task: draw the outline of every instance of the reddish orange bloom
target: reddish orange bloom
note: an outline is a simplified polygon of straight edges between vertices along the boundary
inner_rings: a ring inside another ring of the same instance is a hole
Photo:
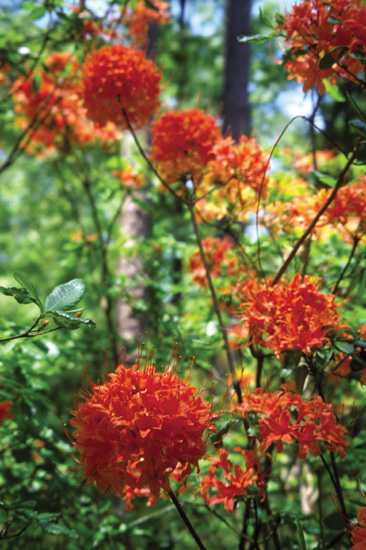
[[[153,138],[151,148],[151,159],[155,164],[157,170],[164,180],[169,184],[180,181],[185,181],[191,179],[195,187],[200,184],[203,174],[207,167],[209,161],[214,158],[212,148],[220,137],[220,131],[213,116],[197,109],[189,109],[182,111],[175,111],[164,113],[161,118],[153,122],[151,126],[151,131]]]
[[[291,57],[286,63],[285,68],[290,73],[289,78],[296,77],[299,82],[304,82],[303,89],[305,93],[315,85],[321,94],[325,93],[324,79],[329,79],[332,83],[337,79],[343,78],[362,84],[365,75],[360,74],[364,69],[362,59],[366,52],[366,7],[361,0],[352,1],[346,0],[303,0],[302,2],[293,6],[292,11],[284,17],[284,22],[277,26],[277,30],[285,32],[287,41],[289,45]],[[331,57],[325,68],[319,69],[319,63],[326,55]]]
[[[145,184],[144,180],[142,176],[134,173],[132,168],[130,167],[120,171],[116,170],[112,172],[115,176],[117,176],[120,181],[122,186],[132,189],[138,189],[144,186]]]
[[[345,225],[348,221],[350,217],[356,217],[361,221],[366,222],[366,175],[361,175],[359,179],[354,183],[343,187],[338,191],[337,195],[332,204],[327,210],[325,214],[330,222],[339,222]]]
[[[146,59],[142,51],[118,44],[113,46],[105,46],[93,53],[85,62],[82,68],[82,84],[85,105],[90,119],[103,126],[109,121],[113,122],[118,126],[128,128],[123,113],[124,109],[130,122],[136,129],[144,126],[160,104],[159,99],[161,74],[153,62]]]
[[[1,425],[4,419],[11,419],[14,417],[13,416],[9,411],[10,408],[13,404],[13,402],[9,400],[1,403],[0,404],[0,425]]]
[[[32,84],[32,77],[25,81],[20,79],[14,83],[13,92],[17,117],[17,126],[27,131],[25,141],[29,141],[26,148],[29,153],[37,152],[42,154],[46,151],[48,152],[69,147],[69,142],[76,143],[82,146],[90,143],[95,139],[106,141],[120,139],[121,135],[112,124],[104,128],[96,129],[91,121],[86,120],[86,111],[79,96],[79,87],[76,81],[77,63],[70,54],[57,52],[48,57],[45,63],[48,67],[48,71],[41,72],[39,89],[35,89]],[[70,73],[64,72],[67,65],[72,69]]]
[[[225,508],[229,514],[232,514],[234,509],[234,498],[249,494],[247,488],[256,484],[259,490],[258,495],[262,500],[265,498],[265,490],[266,484],[265,477],[261,472],[261,468],[259,461],[261,457],[251,450],[242,450],[236,447],[234,450],[240,452],[245,462],[246,466],[244,470],[239,464],[234,465],[228,458],[229,452],[220,447],[216,457],[209,458],[212,464],[209,468],[209,474],[202,479],[200,488],[196,493],[200,492],[204,500],[208,506],[221,502],[225,502]],[[208,496],[212,489],[217,493],[210,497]],[[218,477],[221,472],[222,469],[224,481]]]
[[[357,519],[359,525],[353,525],[351,531],[351,540],[353,545],[350,550],[366,550],[366,507],[363,507],[358,510]]]
[[[253,278],[238,284],[236,288],[239,299],[242,300],[240,308],[244,310],[242,317],[244,324],[249,330],[249,343],[272,349],[277,357],[281,360],[283,351],[290,350],[299,350],[310,356],[316,348],[320,348],[329,343],[329,337],[337,331],[344,328],[339,321],[338,306],[335,302],[335,296],[331,294],[324,294],[318,290],[321,281],[306,276],[302,282],[300,274],[296,274],[290,283],[282,279],[275,287],[267,286]]]
[[[310,451],[316,456],[322,454],[317,441],[324,441],[328,450],[333,452],[337,450],[343,459],[345,455],[345,449],[349,446],[343,435],[347,432],[346,428],[337,422],[331,404],[323,402],[321,396],[316,396],[308,400],[303,400],[300,395],[291,393],[286,385],[281,385],[282,389],[273,394],[264,392],[259,388],[253,393],[244,394],[242,403],[236,405],[237,410],[247,419],[248,414],[254,412],[258,414],[258,430],[259,452],[265,452],[274,442],[278,452],[282,451],[284,442],[291,443],[297,441],[300,445],[299,458],[305,459]]]
[[[149,8],[143,0],[137,0],[136,4],[133,10],[128,12],[124,19],[124,21],[128,28],[128,33],[132,40],[133,45],[138,48],[142,48],[146,46],[148,41],[148,32],[149,26],[152,22],[158,25],[166,24],[169,20],[169,16],[168,12],[169,4],[161,0],[153,0],[153,4],[156,9]]]
[[[95,482],[98,489],[129,498],[143,491],[155,500],[160,496],[161,490],[170,491],[170,475],[179,467],[182,476],[187,477],[198,465],[198,461],[205,456],[206,430],[214,431],[211,421],[212,415],[212,404],[205,401],[202,397],[204,390],[200,391],[189,383],[189,374],[184,381],[168,368],[162,373],[157,372],[154,365],[147,363],[142,369],[139,362],[130,368],[120,364],[114,374],[108,374],[102,384],[92,384],[89,379],[82,401],[75,399],[75,408],[70,424],[75,428],[73,444],[80,456],[79,463],[88,487]]]
[[[236,271],[235,266],[235,258],[229,258],[228,252],[232,250],[232,245],[229,238],[219,239],[220,238],[213,239],[209,237],[202,241],[202,245],[204,249],[205,256],[209,267],[210,274],[214,278],[227,274],[228,275],[235,275]],[[205,268],[202,261],[199,250],[189,258],[189,271],[192,272],[193,279],[196,284],[202,287],[207,286],[207,280]]]

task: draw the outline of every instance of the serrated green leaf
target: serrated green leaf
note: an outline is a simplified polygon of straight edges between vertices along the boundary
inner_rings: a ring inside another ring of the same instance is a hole
[[[30,297],[34,303],[36,303],[40,310],[43,315],[44,312],[44,308],[42,303],[39,298],[36,290],[32,282],[20,272],[15,272],[14,275],[15,280],[27,291]]]
[[[63,311],[76,305],[82,297],[85,291],[85,285],[82,279],[74,279],[66,283],[58,286],[53,289],[51,293],[47,296],[45,304],[46,310],[47,312],[54,311]]]
[[[366,123],[359,120],[352,120],[347,123],[356,131],[356,133],[359,135],[363,137],[366,137]]]
[[[46,312],[51,315],[57,325],[63,328],[74,330],[78,328],[82,325],[85,325],[92,329],[96,328],[96,325],[93,320],[89,319],[84,319],[80,317],[75,317],[68,314],[62,311],[53,310]]]
[[[355,348],[349,344],[345,343],[346,342],[337,341],[336,343],[335,341],[335,346],[338,350],[343,352],[349,355],[351,355],[355,352]]]

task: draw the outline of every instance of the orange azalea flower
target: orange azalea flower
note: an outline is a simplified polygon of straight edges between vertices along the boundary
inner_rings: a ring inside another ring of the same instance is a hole
[[[253,393],[243,393],[243,403],[236,403],[236,408],[246,419],[250,413],[257,413],[259,434],[256,436],[259,442],[259,451],[264,452],[274,443],[280,453],[283,448],[283,442],[292,443],[296,441],[300,442],[299,458],[305,459],[310,451],[316,456],[322,454],[317,441],[324,441],[328,450],[333,452],[337,450],[343,459],[345,455],[345,449],[349,446],[343,435],[348,431],[345,427],[337,423],[331,404],[323,402],[321,396],[316,396],[308,400],[303,400],[300,395],[291,393],[286,385],[281,385],[282,389],[273,394],[264,392],[259,388]]]
[[[48,67],[48,71],[40,73],[40,85],[38,90],[33,89],[32,77],[25,81],[20,79],[14,83],[13,92],[17,117],[17,125],[24,130],[28,129],[25,139],[29,138],[31,142],[27,146],[27,152],[44,154],[61,148],[68,147],[68,141],[82,146],[90,143],[95,139],[100,139],[104,141],[120,139],[121,135],[113,125],[95,130],[93,122],[86,120],[86,111],[79,96],[79,87],[76,81],[77,63],[70,54],[57,52],[48,57],[45,63]],[[67,65],[71,66],[71,74],[63,74]]]
[[[137,0],[134,10],[127,13],[124,18],[124,22],[128,28],[128,35],[131,37],[133,46],[139,48],[143,48],[147,45],[149,25],[152,23],[159,25],[166,24],[169,20],[169,16],[168,12],[169,8],[169,4],[161,0],[153,0],[152,3],[156,9],[149,8],[143,0]]]
[[[321,281],[315,280],[306,275],[302,282],[300,274],[296,274],[290,283],[282,279],[275,287],[267,286],[253,278],[237,285],[236,289],[238,297],[242,300],[240,308],[245,311],[241,317],[250,334],[249,343],[272,349],[278,359],[282,359],[282,352],[288,350],[298,350],[310,356],[316,348],[320,348],[329,343],[329,337],[337,331],[344,328],[340,321],[334,294],[324,294],[318,290]]]
[[[366,175],[361,175],[359,179],[353,184],[342,187],[338,192],[331,206],[327,210],[325,214],[330,222],[339,222],[346,225],[350,217],[356,217],[361,221],[366,222]]]
[[[268,180],[264,176],[267,162],[267,158],[262,149],[253,137],[241,136],[239,144],[235,144],[233,139],[229,137],[220,140],[212,147],[212,158],[209,162],[207,172],[202,183],[201,191],[208,194],[208,202],[218,205],[219,217],[229,216],[241,220],[247,217],[249,209],[257,204],[259,192],[263,200]],[[202,205],[198,204],[199,210]]]
[[[277,30],[285,32],[287,41],[291,50],[291,58],[285,65],[285,69],[290,73],[289,78],[296,78],[300,82],[304,82],[303,89],[305,93],[315,85],[322,95],[325,91],[324,80],[329,79],[333,84],[338,77],[361,83],[356,79],[364,69],[362,61],[358,59],[358,55],[365,56],[366,30],[366,7],[362,1],[336,0],[303,0],[302,2],[293,6],[292,12],[284,16],[284,22],[277,26]],[[319,69],[319,63],[323,56],[330,53],[335,63],[324,69]]]
[[[89,378],[81,401],[75,398],[75,409],[70,423],[75,429],[72,442],[80,456],[78,460],[83,478],[87,479],[87,487],[96,482],[98,489],[128,498],[143,491],[155,500],[160,496],[161,490],[170,491],[169,478],[178,466],[184,479],[198,466],[198,460],[205,456],[206,430],[214,431],[212,424],[212,404],[205,401],[202,397],[204,390],[200,391],[189,383],[189,375],[183,381],[169,368],[160,374],[148,361],[141,369],[139,356],[138,362],[130,368],[120,364],[114,374],[108,374],[102,384],[91,384]]]
[[[180,181],[185,181],[191,179],[195,187],[199,185],[208,163],[214,156],[212,150],[213,145],[220,139],[220,130],[214,117],[197,109],[188,109],[183,111],[175,111],[164,113],[160,119],[154,121],[151,126],[152,141],[150,158],[155,164],[157,170],[164,180],[169,184]]]
[[[357,517],[358,525],[352,525],[351,523],[351,528],[350,532],[351,536],[351,540],[353,545],[350,550],[366,550],[366,507],[361,507],[358,511]]]
[[[209,237],[202,241],[202,245],[204,249],[206,260],[208,264],[210,273],[213,278],[216,278],[223,275],[236,275],[235,259],[228,258],[228,252],[232,250],[232,245],[229,238],[219,239],[220,238],[213,239]],[[193,280],[196,284],[202,287],[207,286],[207,280],[206,273],[199,250],[190,257],[188,267],[190,272],[192,272]]]
[[[122,186],[132,189],[138,189],[144,186],[145,184],[144,180],[142,176],[134,173],[132,168],[130,167],[120,171],[116,170],[112,172],[120,181]]]
[[[228,458],[229,452],[220,447],[217,453],[218,456],[209,458],[212,464],[209,468],[209,473],[201,481],[200,488],[196,493],[200,492],[204,500],[208,506],[221,502],[225,502],[225,508],[229,514],[232,514],[234,509],[234,498],[248,494],[247,488],[256,484],[259,490],[258,496],[264,501],[266,484],[264,475],[261,472],[261,468],[259,461],[261,457],[251,450],[242,450],[238,448],[233,449],[240,452],[246,463],[246,468],[243,470],[239,464],[234,465]],[[223,471],[224,482],[217,476]],[[210,497],[208,493],[213,490],[217,493]]]
[[[9,411],[10,408],[13,404],[13,402],[9,400],[1,403],[0,404],[0,425],[1,425],[4,419],[11,419],[14,417],[13,416]]]
[[[95,122],[103,126],[109,121],[113,122],[118,126],[128,128],[122,110],[125,110],[131,124],[136,128],[144,126],[160,104],[159,99],[161,74],[153,62],[145,58],[143,52],[119,44],[112,46],[105,46],[91,54],[82,67],[82,85],[85,105],[87,109],[88,117]]]

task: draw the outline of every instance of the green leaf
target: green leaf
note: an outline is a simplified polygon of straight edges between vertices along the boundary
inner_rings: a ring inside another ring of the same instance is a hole
[[[352,105],[353,108],[358,115],[360,119],[364,122],[366,122],[366,119],[364,115],[356,102],[348,92],[346,90],[346,96]]]
[[[34,7],[30,12],[28,16],[30,18],[28,19],[37,20],[41,18],[46,14],[47,10],[45,7],[41,6],[37,7]]]
[[[57,325],[63,328],[74,330],[79,328],[81,325],[85,325],[92,329],[93,329],[97,326],[94,321],[90,319],[84,319],[80,317],[75,317],[68,314],[62,311],[52,310],[47,312],[50,316],[51,315]]]
[[[324,525],[329,529],[335,531],[341,531],[342,529],[342,524],[339,511],[334,511],[324,518]]]
[[[39,73],[35,73],[32,79],[32,89],[34,93],[37,93],[39,90],[42,83],[42,78]]]
[[[242,35],[237,37],[237,40],[242,43],[252,43],[263,44],[271,40],[277,36],[277,33],[274,32],[267,35],[259,34],[248,36]]]
[[[312,170],[311,173],[322,183],[330,187],[334,187],[337,181],[338,180],[334,177],[326,173],[316,170]]]
[[[19,303],[30,304],[28,303],[33,303],[34,301],[29,295],[27,291],[23,288],[11,287],[7,288],[3,287],[0,286],[0,293],[1,293],[7,296],[13,296]]]
[[[74,529],[70,529],[66,527],[63,525],[54,523],[52,524],[40,521],[40,525],[46,532],[56,536],[59,535],[66,535],[70,537],[71,538],[77,539],[79,536]]]
[[[149,0],[143,0],[147,8],[154,9],[155,11],[159,11],[159,9]]]
[[[145,212],[150,213],[151,211],[151,205],[148,203],[147,202],[135,197],[133,197],[134,202],[138,204]]]
[[[355,352],[355,348],[352,346],[344,342],[338,341],[336,342],[335,343],[335,347],[339,350],[349,355],[351,355]]]
[[[301,550],[306,550],[306,545],[303,527],[302,528],[302,524],[298,516],[296,516],[296,521],[298,536]]]
[[[359,120],[352,120],[347,123],[356,131],[356,133],[363,137],[366,137],[366,123]]]
[[[46,311],[63,311],[76,305],[82,297],[85,291],[85,285],[82,279],[74,279],[66,283],[55,287],[47,297],[45,303]]]
[[[275,20],[277,25],[281,25],[285,23],[286,19],[285,18],[282,14],[278,13],[275,13]]]
[[[347,100],[346,99],[341,92],[338,85],[336,84],[332,84],[327,80],[323,80],[324,83],[326,91],[331,98],[338,102],[344,102]]]
[[[336,61],[331,52],[329,50],[319,61],[319,62],[318,66],[320,70],[323,70],[330,69]]]
[[[44,308],[42,303],[39,298],[36,290],[32,282],[20,272],[15,272],[14,275],[15,280],[27,291],[31,299],[36,303],[40,310],[43,315],[44,312]]]

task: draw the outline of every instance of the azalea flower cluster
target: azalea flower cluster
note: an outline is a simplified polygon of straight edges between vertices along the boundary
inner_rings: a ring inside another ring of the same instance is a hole
[[[179,475],[183,481],[198,465],[198,461],[205,456],[207,434],[215,430],[212,421],[212,403],[203,399],[204,390],[199,391],[189,383],[189,375],[182,381],[170,367],[159,373],[148,360],[144,366],[139,365],[141,358],[130,368],[120,364],[114,374],[108,374],[102,384],[93,384],[88,380],[81,400],[75,398],[75,406],[70,423],[75,429],[72,442],[80,457],[78,461],[83,478],[87,479],[87,487],[95,483],[99,489],[130,500],[135,496],[148,495],[152,504],[160,495],[161,491],[170,491],[170,478],[172,474]]]
[[[316,349],[330,343],[330,336],[345,327],[341,323],[334,294],[324,294],[319,289],[321,281],[314,279],[307,275],[302,279],[300,274],[296,274],[290,282],[283,279],[274,286],[260,282],[254,278],[248,278],[245,282],[237,284],[236,293],[241,303],[240,308],[243,312],[240,316],[243,323],[249,332],[249,344],[255,344],[273,350],[277,358],[281,359],[283,350],[298,350],[307,355],[311,355]]]
[[[121,135],[111,122],[103,128],[95,128],[94,124],[86,118],[86,111],[82,103],[79,86],[76,79],[78,66],[75,60],[70,54],[58,52],[49,56],[46,60],[47,71],[40,71],[38,77],[31,75],[29,79],[20,78],[13,84],[13,96],[15,104],[16,120],[17,125],[26,131],[25,140],[27,144],[26,150],[30,153],[36,152],[42,154],[67,147],[69,142],[79,145],[84,146],[96,139],[106,142],[120,139]],[[40,85],[37,85],[37,77]]]
[[[197,109],[188,109],[183,111],[173,111],[164,113],[161,117],[154,121],[151,126],[152,141],[150,153],[150,158],[155,164],[156,169],[167,184],[191,181],[195,188],[199,186],[208,163],[214,156],[212,149],[214,145],[220,138],[220,130],[213,116]]]
[[[353,525],[351,531],[351,536],[352,546],[350,550],[364,550],[366,547],[366,507],[361,507],[358,511],[357,517],[358,525]]]
[[[162,25],[168,23],[169,19],[169,4],[161,0],[153,0],[152,4],[154,8],[147,6],[144,0],[137,0],[133,10],[128,10],[123,17],[123,21],[128,29],[127,35],[131,37],[132,45],[137,48],[142,48],[146,47],[148,40],[148,34],[149,26],[152,24]]]
[[[82,85],[84,102],[89,118],[99,125],[103,126],[109,121],[123,128],[128,127],[124,114],[125,111],[129,121],[136,130],[146,124],[151,116],[160,105],[159,99],[161,74],[154,63],[146,58],[143,52],[120,44],[112,46],[105,46],[95,51],[87,58],[82,67]]]
[[[265,176],[267,157],[253,137],[241,136],[239,144],[235,144],[231,136],[223,139],[214,117],[198,109],[189,109],[181,111],[172,111],[164,114],[151,124],[152,142],[150,159],[167,185],[181,183],[178,193],[184,196],[191,195],[197,200],[197,208],[202,217],[214,216],[217,220],[227,215],[237,219],[247,218],[249,208],[256,204],[259,193],[263,198],[268,180]]]
[[[330,403],[325,403],[320,396],[315,395],[311,399],[306,400],[296,393],[291,393],[286,385],[282,385],[280,390],[274,393],[264,392],[259,388],[253,393],[244,394],[242,403],[237,403],[236,408],[243,417],[253,422],[253,412],[258,416],[255,424],[256,438],[259,444],[259,451],[263,453],[274,443],[280,453],[283,449],[283,443],[293,443],[297,441],[300,445],[298,457],[304,460],[310,451],[316,456],[321,456],[321,451],[318,442],[323,441],[329,451],[334,452],[338,450],[340,457],[344,458],[348,444],[344,436],[347,431],[345,427],[338,423]]]
[[[126,188],[133,189],[139,189],[145,185],[144,179],[141,175],[137,174],[133,171],[132,167],[128,167],[123,170],[115,170],[112,172],[120,181],[122,186]]]
[[[289,58],[285,64],[285,69],[290,73],[288,78],[297,78],[298,82],[303,82],[303,91],[306,92],[315,86],[322,95],[326,90],[324,80],[328,78],[332,84],[338,79],[342,78],[365,85],[364,67],[366,55],[366,38],[365,34],[366,22],[366,7],[361,0],[304,0],[292,6],[292,12],[285,15],[277,26],[277,30],[285,33],[286,39],[289,45]]]
[[[258,489],[257,496],[263,501],[265,497],[266,479],[265,474],[261,473],[262,468],[259,462],[261,456],[256,454],[254,450],[243,450],[239,448],[234,448],[234,451],[238,452],[244,460],[245,468],[242,468],[239,463],[234,465],[228,458],[229,452],[220,447],[217,453],[217,457],[211,457],[207,459],[211,462],[208,473],[201,481],[200,488],[196,493],[201,493],[202,497],[208,506],[217,503],[224,502],[225,508],[229,514],[233,514],[235,500],[236,498],[248,495],[248,487],[252,487],[256,485]],[[220,479],[220,474],[222,474],[223,479]],[[213,490],[214,494],[210,496]]]
[[[232,249],[232,244],[227,236],[223,239],[206,237],[202,242],[206,260],[209,268],[210,274],[214,279],[222,275],[234,276],[237,269],[237,265],[236,257],[229,257],[229,254]],[[200,252],[198,251],[190,257],[188,267],[189,270],[192,274],[194,282],[201,287],[207,286],[207,282],[206,271],[202,261]]]

